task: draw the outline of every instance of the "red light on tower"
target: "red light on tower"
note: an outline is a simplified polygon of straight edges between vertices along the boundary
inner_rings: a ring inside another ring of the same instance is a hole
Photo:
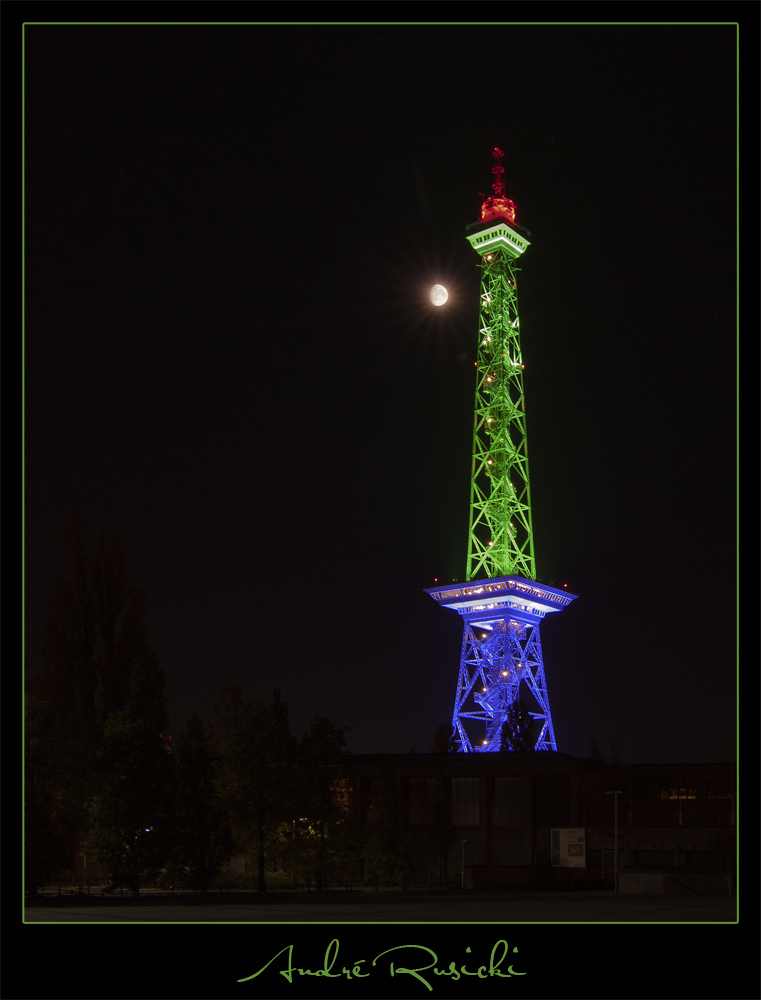
[[[500,197],[504,196],[504,184],[501,177],[504,173],[504,169],[501,162],[504,152],[495,147],[492,156],[495,160],[495,166],[491,169],[495,179],[493,186],[494,195]]]
[[[504,184],[502,178],[504,171],[501,161],[504,155],[503,151],[496,147],[491,154],[496,163],[492,170],[495,180],[492,186],[493,195],[483,201],[481,209],[481,220],[485,221],[495,218],[504,218],[511,223],[515,223],[516,209],[514,202],[504,196]]]

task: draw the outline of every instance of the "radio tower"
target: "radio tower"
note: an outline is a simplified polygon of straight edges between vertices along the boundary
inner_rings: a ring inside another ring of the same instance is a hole
[[[464,630],[453,717],[453,743],[458,752],[493,752],[516,748],[515,706],[528,693],[526,704],[535,729],[531,738],[535,750],[556,750],[541,648],[539,624],[546,613],[562,611],[576,596],[536,581],[534,557],[519,316],[516,290],[517,260],[529,246],[529,232],[516,224],[516,205],[504,195],[502,151],[494,148],[493,194],[483,200],[480,220],[467,227],[467,240],[480,256],[481,278],[472,468],[470,528],[465,582],[426,590],[441,605],[457,611],[463,618]]]

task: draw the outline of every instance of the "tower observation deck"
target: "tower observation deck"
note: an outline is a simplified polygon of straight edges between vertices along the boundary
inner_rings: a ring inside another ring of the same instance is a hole
[[[544,673],[539,624],[545,614],[563,610],[575,596],[536,581],[529,481],[524,388],[517,292],[518,259],[529,246],[529,232],[516,224],[516,205],[504,195],[502,150],[494,149],[492,195],[483,200],[480,219],[466,228],[467,239],[480,257],[481,275],[471,486],[470,525],[465,582],[426,590],[434,600],[462,615],[464,631],[453,717],[453,742],[459,752],[494,752],[504,749],[527,749],[516,740],[516,708],[526,692],[528,713],[534,724],[530,739],[536,750],[557,750]]]

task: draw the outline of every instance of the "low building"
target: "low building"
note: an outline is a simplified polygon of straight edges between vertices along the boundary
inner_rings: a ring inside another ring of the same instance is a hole
[[[618,870],[620,891],[654,891],[646,886],[660,885],[660,891],[696,891],[687,882],[696,878],[712,891],[732,892],[736,857],[735,800],[736,769],[734,763],[609,765],[551,752],[493,754],[348,755],[333,776],[335,791],[345,800],[355,821],[370,825],[383,821],[382,810],[394,801],[395,823],[404,828],[417,884],[460,884],[479,889],[562,883],[613,884],[616,831],[614,797],[617,801]],[[568,836],[560,831],[574,831],[573,859],[559,853]]]

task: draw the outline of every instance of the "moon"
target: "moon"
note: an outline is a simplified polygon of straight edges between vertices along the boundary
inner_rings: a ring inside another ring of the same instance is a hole
[[[448,293],[446,288],[440,284],[436,284],[431,288],[430,295],[430,300],[433,305],[438,306],[445,304],[448,298]]]

